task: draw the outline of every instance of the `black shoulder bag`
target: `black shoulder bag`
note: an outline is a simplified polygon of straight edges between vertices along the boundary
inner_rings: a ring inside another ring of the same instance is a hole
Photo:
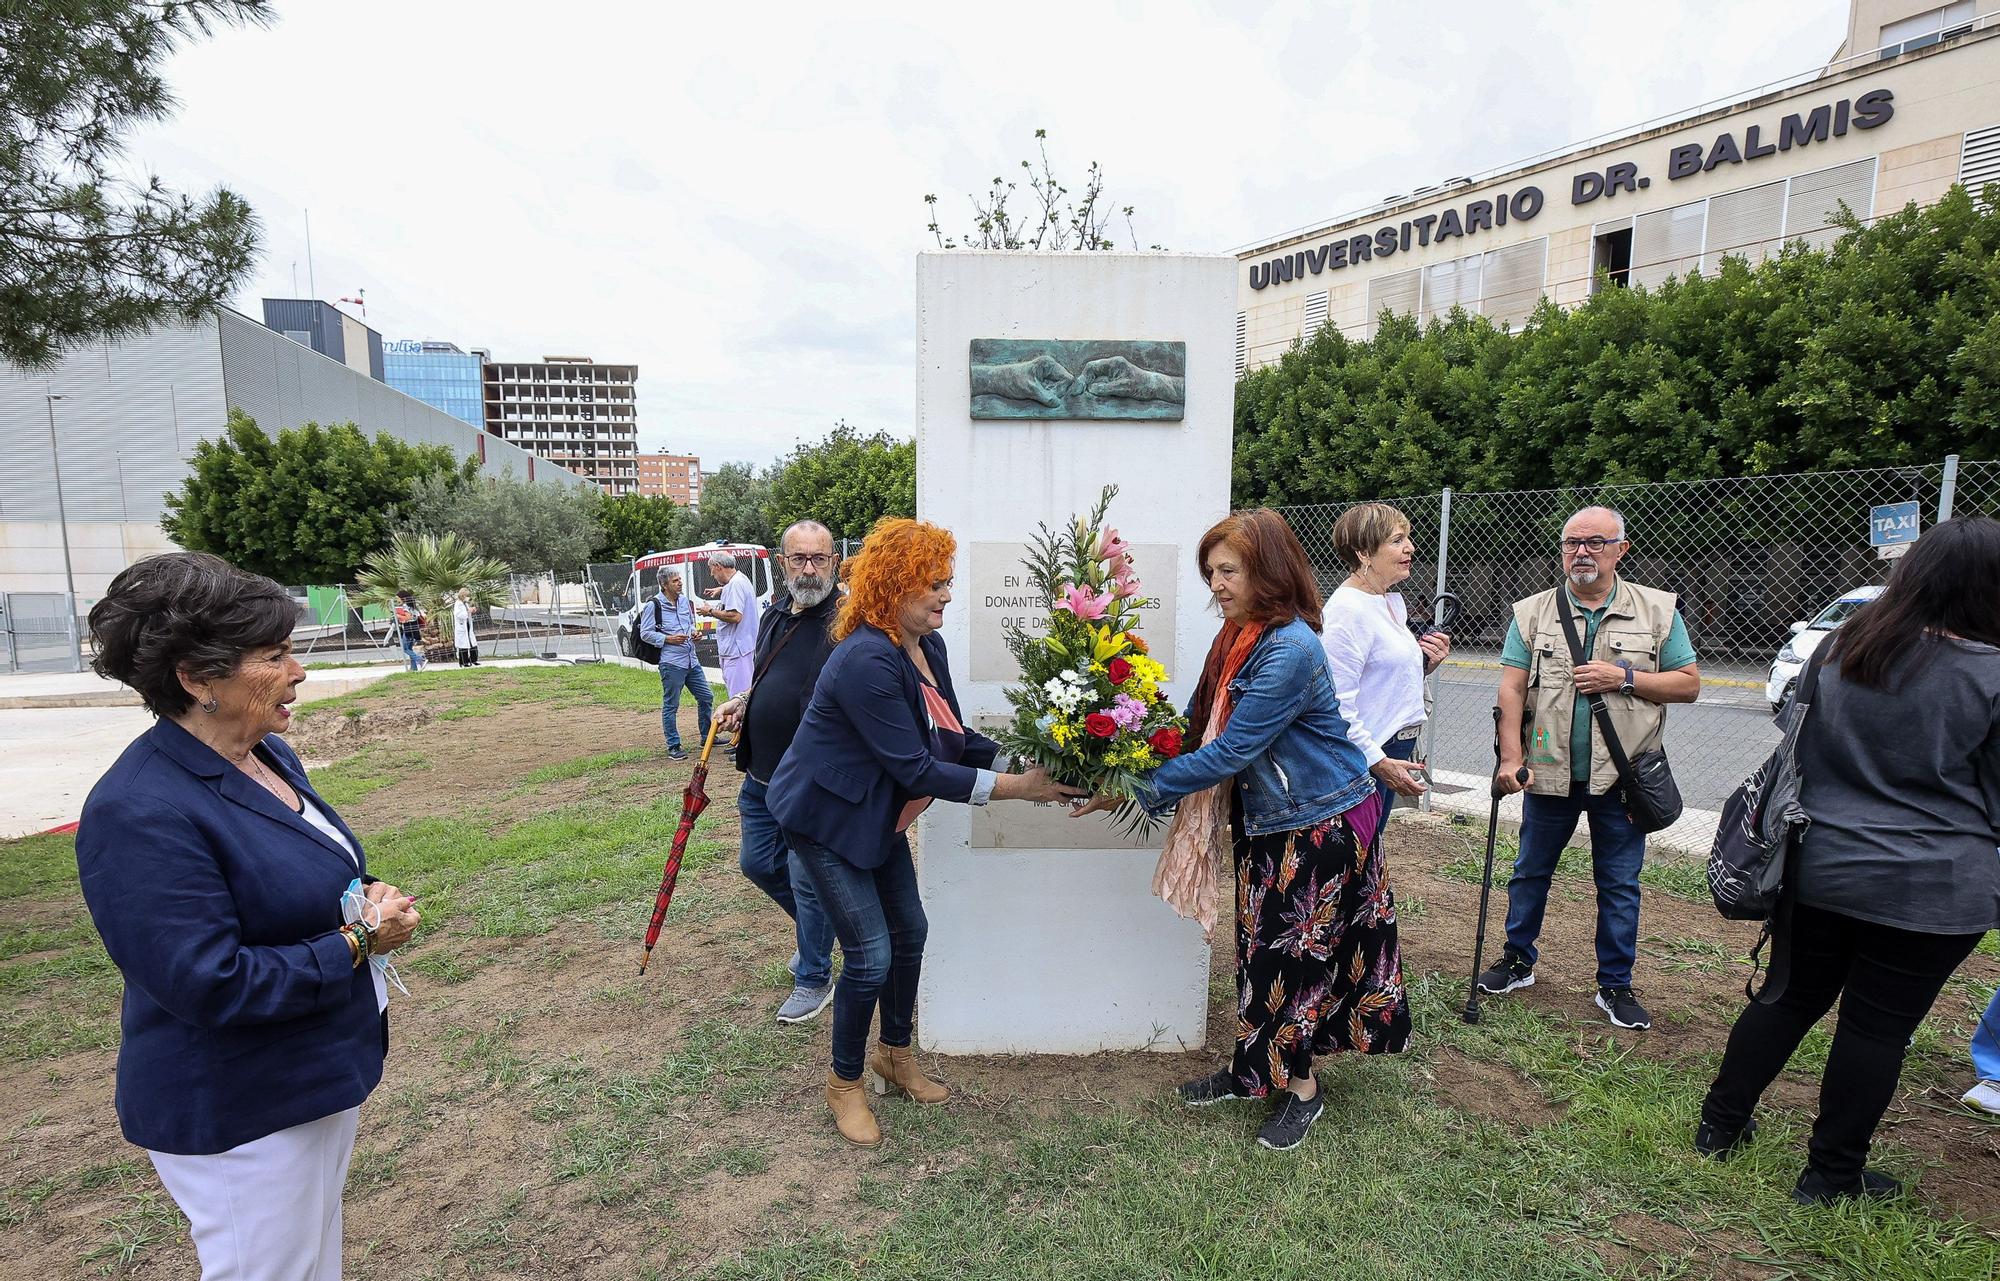
[[[1680,817],[1684,805],[1663,749],[1652,749],[1629,759],[1614,729],[1605,700],[1601,694],[1586,695],[1598,727],[1618,775],[1620,792],[1630,820],[1641,833],[1652,833],[1668,827]],[[1575,667],[1587,661],[1565,587],[1556,588],[1558,614]]]
[[[644,638],[643,620],[649,615],[657,618],[662,617],[655,612],[658,602],[657,598],[649,602],[641,614],[641,625],[631,637],[630,646],[632,657],[650,666],[657,666],[663,657],[660,648]],[[660,629],[665,630],[663,621]]]

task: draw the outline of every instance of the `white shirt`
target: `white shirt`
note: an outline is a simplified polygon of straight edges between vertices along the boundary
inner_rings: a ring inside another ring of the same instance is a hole
[[[1406,625],[1407,608],[1399,592],[1380,597],[1343,583],[1329,598],[1323,617],[1322,644],[1326,652],[1342,714],[1348,721],[1350,739],[1362,749],[1370,766],[1385,757],[1381,744],[1400,730],[1426,720],[1423,691],[1424,653]]]
[[[740,613],[739,623],[720,622],[717,631],[718,656],[722,659],[738,659],[754,656],[759,622],[759,608],[755,590],[747,574],[739,570],[723,588],[718,604],[719,609]]]
[[[344,851],[359,872],[358,852],[343,832],[301,791],[297,793],[301,805],[300,814],[305,821],[331,840]]]

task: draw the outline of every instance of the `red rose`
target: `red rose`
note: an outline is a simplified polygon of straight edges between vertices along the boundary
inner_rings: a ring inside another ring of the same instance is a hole
[[[1102,712],[1089,714],[1085,721],[1085,727],[1088,733],[1097,738],[1108,738],[1113,736],[1117,729],[1116,722],[1108,715]]]
[[[1162,757],[1169,759],[1176,757],[1182,749],[1182,733],[1178,728],[1168,727],[1155,732],[1148,741],[1151,748]]]
[[[1110,681],[1114,686],[1121,685],[1131,676],[1132,671],[1131,664],[1121,656],[1110,660],[1107,666],[1107,675]]]

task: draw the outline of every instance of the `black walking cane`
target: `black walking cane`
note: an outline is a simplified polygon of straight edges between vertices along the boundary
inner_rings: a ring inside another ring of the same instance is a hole
[[[1481,1019],[1478,980],[1482,963],[1496,848],[1499,805],[1504,794],[1499,777],[1501,709],[1497,706],[1493,707],[1495,768],[1490,786],[1491,802],[1471,979],[1468,1000],[1462,1014],[1463,1022],[1476,1025]],[[1529,770],[1524,766],[1517,771],[1516,781],[1526,783]]]

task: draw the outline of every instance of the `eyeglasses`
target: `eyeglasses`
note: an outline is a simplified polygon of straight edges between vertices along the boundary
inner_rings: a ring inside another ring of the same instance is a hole
[[[1561,550],[1568,555],[1581,551],[1588,551],[1592,553],[1602,552],[1607,546],[1624,542],[1623,538],[1607,538],[1599,536],[1592,536],[1585,538],[1561,538],[1560,543]]]
[[[833,564],[834,556],[830,554],[788,554],[784,559],[791,568],[801,570],[816,569]]]

